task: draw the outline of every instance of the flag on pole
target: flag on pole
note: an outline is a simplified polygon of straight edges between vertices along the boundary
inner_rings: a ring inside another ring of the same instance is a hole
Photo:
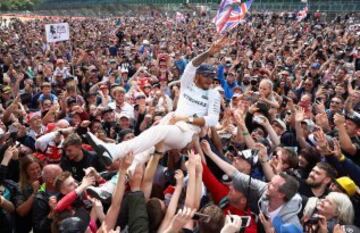
[[[185,22],[185,16],[181,13],[180,12],[176,12],[176,17],[175,18],[177,23]]]
[[[220,4],[218,9],[217,14],[214,19],[214,22],[216,26],[217,32],[222,33],[223,33],[238,25],[238,24],[242,22],[240,21],[245,18],[246,14],[249,10],[253,1],[254,0],[222,0]]]
[[[307,17],[308,13],[308,5],[306,5],[303,10],[300,10],[297,14],[297,21],[300,22]]]

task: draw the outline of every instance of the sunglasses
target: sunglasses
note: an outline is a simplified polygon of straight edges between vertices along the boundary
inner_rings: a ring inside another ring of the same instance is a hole
[[[341,104],[341,102],[332,100],[331,99],[330,103],[335,104]]]

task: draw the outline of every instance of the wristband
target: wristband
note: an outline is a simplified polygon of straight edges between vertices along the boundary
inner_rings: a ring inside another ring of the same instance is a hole
[[[245,131],[247,132],[243,132],[242,134],[243,136],[247,136],[250,135],[249,132]]]
[[[341,162],[345,160],[346,158],[344,154],[341,154],[340,158],[338,160]]]
[[[269,160],[269,158],[265,158],[267,159],[263,159],[259,160],[261,164],[262,163],[267,163]]]

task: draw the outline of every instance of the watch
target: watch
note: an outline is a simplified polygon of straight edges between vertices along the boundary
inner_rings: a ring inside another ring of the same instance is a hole
[[[188,118],[187,122],[191,124],[194,122],[194,117],[188,117]]]

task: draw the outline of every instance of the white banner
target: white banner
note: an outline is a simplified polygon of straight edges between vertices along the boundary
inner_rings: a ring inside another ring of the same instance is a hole
[[[70,36],[69,25],[68,23],[59,23],[57,24],[49,24],[45,25],[45,30],[47,42],[53,42],[64,41],[69,40]]]

